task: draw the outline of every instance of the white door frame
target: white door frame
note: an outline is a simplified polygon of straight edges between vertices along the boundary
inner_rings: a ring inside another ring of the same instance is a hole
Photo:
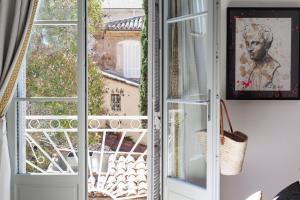
[[[86,49],[87,45],[86,33],[87,5],[86,0],[77,0],[78,10],[78,17],[77,22],[78,32],[78,65],[77,69],[78,81],[78,90],[77,92],[78,96],[77,100],[78,108],[78,138],[79,142],[78,149],[78,157],[79,163],[77,175],[40,175],[18,174],[18,163],[17,156],[18,152],[17,145],[18,147],[17,120],[17,112],[16,105],[17,101],[14,97],[7,115],[7,122],[9,134],[8,135],[9,142],[12,173],[12,187],[11,200],[19,200],[18,193],[21,190],[26,190],[29,186],[32,187],[44,189],[48,187],[51,188],[63,188],[72,191],[77,200],[84,200],[88,199],[87,192],[87,152],[87,104],[84,102],[87,102],[87,53]],[[22,101],[30,100],[30,98],[24,98],[20,100]],[[45,99],[37,99],[37,101],[45,101]],[[61,98],[63,101],[69,98]],[[55,24],[55,21],[48,22]],[[56,100],[60,100],[58,97]]]
[[[162,100],[161,102],[162,88],[160,82],[162,78],[162,50],[160,42],[162,37],[162,33],[161,28],[162,22],[161,18],[162,14],[161,10],[162,6],[162,0],[148,0],[148,135],[147,139],[148,143],[147,146],[148,178],[148,188],[148,200],[157,200],[162,199],[161,193],[162,183],[162,145],[161,141],[162,137],[161,122],[160,116],[161,118]]]
[[[219,117],[219,110],[220,96],[219,92],[220,76],[220,65],[218,55],[218,48],[220,33],[218,33],[219,21],[218,17],[219,9],[219,0],[207,0],[208,8],[208,27],[208,53],[208,66],[212,66],[208,72],[208,77],[212,77],[208,81],[207,89],[210,91],[210,102],[208,108],[208,130],[210,129],[211,134],[208,134],[208,148],[207,152],[209,156],[207,158],[208,166],[212,166],[207,168],[207,194],[206,198],[209,200],[220,200],[220,192],[219,155]],[[168,45],[167,16],[168,9],[165,2],[162,11],[162,23],[163,43],[163,54],[162,58],[164,59],[162,68],[166,68],[168,60],[166,61],[168,53],[167,48]],[[166,194],[167,185],[169,184],[176,185],[177,180],[172,180],[167,177],[167,166],[163,165],[163,180],[162,185],[163,191],[163,199],[168,200]],[[166,139],[163,140],[163,160],[166,160],[167,156],[166,148],[167,146]],[[166,117],[163,117],[163,135],[166,135],[167,131],[167,125]],[[192,192],[191,188],[196,187],[187,183],[185,188],[181,188],[187,193]],[[163,83],[164,86],[163,101],[166,100],[166,87]],[[163,105],[163,112],[166,113],[166,103],[164,102]],[[182,17],[176,17],[175,21],[180,21]],[[167,78],[165,73],[163,72],[164,76],[161,82]],[[197,196],[198,199],[202,197]]]
[[[16,185],[21,184],[27,184],[29,181],[33,184],[39,185],[38,184],[48,182],[57,184],[61,186],[71,183],[76,183],[77,200],[83,200],[87,199],[87,140],[87,105],[85,104],[87,96],[87,60],[86,49],[87,43],[86,34],[86,29],[87,9],[86,0],[78,0],[78,48],[78,60],[78,81],[79,85],[78,98],[79,136],[80,145],[79,146],[79,160],[81,160],[81,164],[79,164],[79,170],[78,175],[54,175],[42,177],[42,176],[21,175],[17,174],[17,143],[16,116],[17,112],[13,101],[8,114],[8,130],[11,130],[15,134],[8,134],[8,138],[10,142],[10,152],[12,167],[12,197],[13,200],[18,200],[15,195],[17,191]],[[215,157],[212,161],[214,168],[209,173],[212,178],[211,180],[214,187],[211,188],[212,195],[210,199],[216,200],[219,199],[219,174],[218,151],[219,136],[218,138],[219,129],[218,125],[219,117],[218,113],[219,111],[218,101],[219,95],[219,66],[218,59],[214,59],[217,55],[217,40],[219,36],[217,33],[217,19],[216,15],[218,12],[216,4],[217,4],[219,0],[214,0],[213,10],[210,14],[214,23],[210,23],[209,29],[214,30],[213,33],[212,41],[215,45],[211,50],[213,53],[210,60],[211,60],[213,68],[212,72],[216,78],[213,80],[210,86],[211,90],[211,112],[213,137],[211,141],[214,141],[211,153]],[[148,68],[149,81],[148,85],[149,91],[148,105],[149,115],[149,133],[151,133],[154,122],[157,118],[153,112],[153,89],[154,89],[152,81],[153,72],[152,67],[155,63],[153,45],[156,35],[154,25],[159,22],[159,27],[163,27],[162,21],[155,21],[154,7],[157,2],[162,9],[163,0],[149,0],[149,41],[149,70]],[[152,158],[153,146],[152,141],[153,137],[152,134],[148,134],[150,143],[148,149],[148,157],[150,165],[149,172],[150,177],[154,177],[153,174]],[[149,195],[148,199],[153,199],[153,179],[149,179]],[[162,30],[160,30],[159,41],[162,37]],[[159,126],[160,122],[156,122],[157,126]],[[161,17],[164,14],[159,13]]]

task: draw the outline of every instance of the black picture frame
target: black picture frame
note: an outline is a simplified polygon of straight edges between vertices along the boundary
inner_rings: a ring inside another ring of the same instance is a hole
[[[229,7],[227,10],[227,49],[226,98],[232,100],[300,100],[299,75],[299,58],[299,39],[300,17],[300,8],[283,8],[249,7],[245,8],[239,7]],[[257,50],[258,45],[264,46],[264,50]],[[277,61],[277,58],[273,59],[275,54],[284,62]],[[276,39],[276,51],[272,47]],[[277,52],[272,55],[271,51]],[[275,29],[269,28],[271,25]],[[259,44],[258,40],[263,42]],[[287,41],[285,43],[279,41]]]

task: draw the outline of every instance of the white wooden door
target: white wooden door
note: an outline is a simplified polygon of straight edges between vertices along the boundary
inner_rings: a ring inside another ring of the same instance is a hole
[[[62,0],[54,1],[46,1],[40,0],[36,18],[33,26],[33,30],[26,58],[24,62],[17,93],[14,99],[8,114],[8,129],[10,133],[10,140],[12,167],[12,200],[86,200],[86,164],[85,160],[86,122],[86,66],[85,14],[86,4],[85,0],[66,1]],[[77,85],[71,89],[70,85],[65,84],[58,88],[47,87],[54,81],[59,85],[60,80],[43,79],[44,74],[38,72],[39,69],[45,69],[45,60],[52,59],[52,64],[46,67],[55,69],[51,73],[61,73],[62,77],[66,73],[73,77]],[[47,88],[45,95],[37,96],[31,92],[30,81],[40,81],[40,85],[34,83],[39,91]],[[35,79],[29,80],[28,71],[35,73]],[[69,145],[67,150],[62,148],[61,141]],[[58,96],[59,90],[72,91]],[[37,59],[38,59],[37,71],[32,70]],[[66,65],[71,66],[68,71],[64,71]],[[30,106],[38,109],[30,109]],[[64,54],[63,60],[57,58],[61,58]],[[40,49],[36,49],[38,44]],[[27,68],[31,64],[31,69]],[[64,107],[62,111],[58,110]]]
[[[163,99],[163,200],[214,200],[218,198],[218,189],[217,184],[218,180],[217,155],[217,119],[216,110],[218,110],[217,99],[216,75],[214,53],[214,20],[213,15],[215,6],[214,1],[208,0],[164,0],[163,41],[163,55],[164,61],[163,72],[164,76],[162,81],[164,86]],[[207,135],[207,140],[203,140],[203,135]]]

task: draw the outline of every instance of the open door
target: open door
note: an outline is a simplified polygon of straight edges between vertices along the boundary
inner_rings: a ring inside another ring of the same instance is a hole
[[[215,82],[217,80],[214,59],[214,46],[213,21],[214,1],[204,0],[168,0],[164,2],[163,19],[163,56],[164,60],[163,69],[164,76],[162,81],[163,87],[163,200],[212,200],[218,198],[217,183],[218,178],[217,157],[217,148],[218,136],[217,123],[217,90]],[[208,137],[203,140],[203,135]]]
[[[34,21],[28,48],[21,71],[16,94],[8,114],[8,129],[10,133],[10,150],[12,162],[12,200],[86,200],[86,161],[85,150],[87,119],[86,114],[86,49],[85,28],[86,0],[74,0],[70,1],[60,0],[57,1],[39,1],[36,17]]]

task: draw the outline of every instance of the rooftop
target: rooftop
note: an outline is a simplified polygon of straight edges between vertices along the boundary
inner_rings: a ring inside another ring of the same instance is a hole
[[[106,30],[109,31],[141,31],[143,27],[144,21],[144,16],[138,16],[136,17],[135,17],[119,20],[108,22],[106,25]]]
[[[116,80],[127,84],[130,85],[137,87],[139,87],[139,84],[140,80],[135,78],[129,78],[125,77],[114,71],[113,70],[105,69],[106,70],[101,70],[103,75],[108,78]]]

